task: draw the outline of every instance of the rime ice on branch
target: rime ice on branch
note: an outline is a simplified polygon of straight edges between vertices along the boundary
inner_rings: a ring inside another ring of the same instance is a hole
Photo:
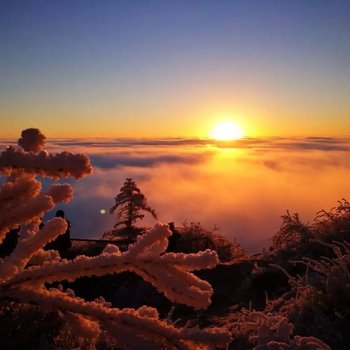
[[[137,239],[136,243],[130,246],[127,252],[122,253],[114,246],[107,246],[101,255],[94,257],[79,256],[72,260],[61,259],[57,251],[44,251],[42,247],[66,231],[66,222],[60,218],[55,218],[46,223],[45,227],[39,231],[40,218],[58,202],[68,202],[72,196],[72,187],[67,184],[53,184],[47,192],[43,192],[39,181],[35,179],[36,175],[52,178],[72,177],[79,179],[92,171],[89,159],[84,155],[64,152],[53,155],[43,151],[45,137],[38,129],[28,129],[23,132],[17,148],[9,147],[0,154],[0,174],[9,176],[0,189],[0,211],[3,215],[0,219],[0,240],[4,238],[9,230],[21,226],[19,241],[13,252],[0,261],[0,298],[9,298],[18,302],[35,304],[45,310],[59,310],[66,315],[67,324],[91,338],[90,347],[92,349],[101,327],[109,331],[117,340],[122,348],[137,349],[186,349],[206,347],[212,348],[218,345],[224,346],[231,340],[226,330],[218,329],[178,328],[160,319],[155,309],[144,306],[136,310],[110,308],[109,304],[98,302],[88,302],[75,296],[71,290],[64,292],[58,289],[47,289],[45,284],[63,280],[73,281],[82,276],[99,276],[126,271],[134,272],[150,283],[172,301],[188,305],[197,309],[206,308],[209,304],[213,291],[210,284],[196,277],[191,271],[215,266],[218,262],[217,254],[209,250],[196,254],[185,254],[165,253],[168,243],[167,238],[171,233],[166,225],[158,224],[151,230]]]
[[[37,129],[27,129],[22,132],[22,136],[18,142],[19,146],[15,148],[11,146],[6,148],[0,155],[0,174],[9,176],[7,180],[0,188],[0,211],[3,215],[0,219],[0,243],[8,231],[17,227],[23,225],[38,221],[45,213],[53,208],[57,202],[67,202],[72,198],[73,190],[69,184],[53,184],[47,193],[42,192],[41,183],[34,178],[38,175],[45,177],[57,179],[65,177],[73,177],[78,179],[92,172],[92,167],[87,156],[80,154],[74,154],[66,152],[58,153],[54,155],[48,153],[42,149],[45,144],[45,136]]]

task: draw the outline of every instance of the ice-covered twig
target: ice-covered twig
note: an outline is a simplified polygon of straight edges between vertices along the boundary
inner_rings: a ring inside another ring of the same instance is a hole
[[[52,282],[64,280],[72,281],[83,276],[99,276],[126,271],[135,272],[162,292],[172,301],[181,303],[198,308],[205,308],[209,305],[211,296],[213,291],[209,283],[198,278],[190,271],[213,267],[218,263],[218,258],[215,252],[209,250],[188,256],[184,254],[166,253],[152,249],[155,243],[166,239],[169,234],[167,225],[158,224],[133,245],[130,252],[105,254],[95,257],[79,256],[72,261],[64,260],[59,263],[54,262],[32,267],[20,273],[7,281],[6,286],[13,286],[28,282]]]
[[[201,330],[198,328],[177,328],[170,324],[159,319],[157,311],[149,307],[142,307],[139,309],[127,309],[107,308],[103,304],[95,302],[88,302],[80,298],[72,297],[67,294],[56,289],[50,291],[43,289],[36,290],[24,288],[8,291],[3,293],[4,295],[17,300],[38,305],[47,310],[60,310],[64,312],[71,312],[96,319],[112,331],[119,333],[127,332],[132,330],[135,336],[130,341],[130,345],[134,343],[133,347],[128,346],[135,349],[144,348],[142,344],[145,339],[148,344],[153,344],[153,349],[159,349],[159,344],[168,345],[160,348],[170,348],[191,349],[193,344],[224,345],[230,341],[230,336],[228,332],[224,330],[216,328],[209,330]]]
[[[70,176],[78,179],[92,172],[92,167],[88,157],[82,154],[74,154],[67,152],[58,153],[54,155],[50,154],[45,151],[41,151],[39,154],[28,153],[10,146],[0,154],[0,174],[9,175],[14,168],[19,169],[29,174],[34,174],[46,177],[57,179]]]
[[[54,218],[47,222],[47,223],[43,229],[36,232],[32,235],[24,239],[20,239],[15,249],[10,256],[6,257],[2,263],[0,263],[0,280],[7,281],[14,276],[19,276],[27,263],[34,254],[47,243],[55,239],[59,235],[65,232],[67,228],[67,221],[61,218]]]
[[[91,338],[90,347],[94,349],[94,342],[99,333],[100,325],[119,340],[118,347],[134,349],[189,349],[207,346],[225,345],[231,340],[227,331],[219,329],[203,330],[196,328],[178,328],[168,322],[160,320],[156,310],[145,306],[135,310],[109,308],[108,303],[91,302],[75,297],[72,291],[66,293],[57,289],[47,289],[47,283],[64,280],[73,281],[82,276],[99,276],[126,271],[134,272],[150,283],[171,300],[191,306],[197,309],[208,307],[213,291],[211,285],[195,276],[192,271],[213,267],[219,262],[216,253],[209,250],[197,254],[167,253],[168,239],[171,233],[167,225],[159,224],[138,239],[126,252],[122,253],[115,246],[109,246],[97,257],[79,256],[72,260],[61,259],[57,251],[44,251],[43,247],[67,229],[67,222],[61,218],[55,218],[47,222],[43,228],[39,230],[40,219],[59,202],[66,202],[71,199],[73,191],[69,184],[53,184],[46,192],[42,192],[41,183],[35,179],[36,175],[57,179],[70,176],[78,179],[91,172],[92,168],[89,159],[84,155],[65,152],[52,155],[42,150],[45,142],[45,136],[37,129],[28,129],[23,132],[17,148],[9,147],[0,154],[0,174],[9,176],[0,188],[0,209],[3,214],[0,220],[0,242],[10,229],[21,227],[17,245],[10,255],[0,260],[0,297],[36,305],[45,310],[58,310],[67,315],[67,324],[74,328],[81,321],[84,325],[78,329]]]

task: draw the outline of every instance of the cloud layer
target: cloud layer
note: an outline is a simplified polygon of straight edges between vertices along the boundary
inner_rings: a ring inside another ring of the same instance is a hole
[[[319,209],[328,209],[336,204],[337,199],[350,198],[348,180],[350,173],[350,139],[341,138],[310,137],[300,138],[247,139],[231,142],[215,142],[208,140],[184,139],[157,140],[55,140],[47,145],[50,150],[60,151],[67,150],[89,154],[94,170],[93,174],[78,182],[72,182],[74,189],[74,198],[71,203],[62,206],[72,223],[72,235],[76,237],[101,237],[103,233],[113,227],[115,220],[107,211],[114,203],[113,199],[127,177],[132,177],[137,183],[148,199],[150,205],[156,209],[160,221],[165,222],[173,221],[180,226],[185,220],[199,222],[209,228],[217,225],[222,233],[231,238],[235,237],[251,251],[255,251],[268,244],[270,238],[278,229],[281,223],[280,217],[288,209],[292,212],[299,212],[304,220],[311,220]],[[143,223],[151,226],[155,221],[147,215]],[[105,209],[107,213],[102,215],[100,209]]]

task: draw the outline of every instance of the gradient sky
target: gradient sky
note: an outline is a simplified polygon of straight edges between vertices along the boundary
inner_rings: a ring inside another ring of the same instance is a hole
[[[241,124],[250,136],[283,135],[350,135],[350,0],[326,0],[283,1],[278,0],[184,1],[98,1],[85,0],[34,1],[0,0],[0,138],[17,137],[23,128],[38,127],[49,137],[129,137],[208,136],[213,124],[221,119],[232,118]]]

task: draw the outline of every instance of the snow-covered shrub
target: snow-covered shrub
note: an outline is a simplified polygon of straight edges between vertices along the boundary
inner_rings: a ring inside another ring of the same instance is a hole
[[[350,305],[349,281],[350,281],[348,269],[350,266],[350,250],[348,244],[335,243],[331,245],[326,244],[320,241],[310,241],[320,245],[327,246],[329,250],[329,256],[322,258],[313,259],[306,257],[299,261],[295,260],[289,263],[307,266],[300,275],[292,276],[284,269],[275,265],[275,267],[283,271],[288,278],[291,287],[289,291],[276,299],[267,301],[266,312],[274,313],[287,318],[294,324],[297,333],[311,335],[322,339],[332,346],[341,349],[347,349],[349,344],[348,327],[348,312]]]
[[[350,301],[350,276],[349,272],[350,266],[350,248],[349,244],[350,232],[350,204],[344,199],[339,201],[337,206],[329,211],[321,210],[313,222],[307,225],[302,223],[297,216],[290,217],[291,220],[285,220],[285,233],[290,232],[284,237],[295,243],[284,247],[280,245],[273,250],[275,262],[274,263],[284,267],[285,274],[289,276],[289,280],[291,284],[291,289],[281,297],[273,301],[273,309],[290,319],[298,331],[304,334],[310,334],[323,339],[330,345],[342,349],[347,349],[350,339],[348,332]],[[300,231],[302,234],[303,239],[300,239]],[[283,245],[283,236],[280,241]]]
[[[317,214],[313,227],[314,235],[317,239],[328,242],[337,241],[341,241],[345,240],[350,242],[350,203],[345,199],[339,200],[337,206],[328,211],[322,210]]]
[[[319,339],[314,337],[294,335],[294,326],[286,317],[277,313],[265,311],[256,311],[244,308],[239,311],[232,313],[226,320],[227,327],[232,333],[234,339],[233,344],[244,344],[244,349],[259,350],[279,350],[283,349],[294,350],[330,350],[330,347]]]
[[[320,259],[315,259],[305,258],[300,261],[296,261],[295,263],[305,264],[307,268],[307,275],[311,273],[316,274],[317,280],[317,290],[322,294],[326,307],[336,309],[335,313],[339,319],[347,320],[349,315],[350,303],[350,243],[346,242],[335,242],[331,244],[327,244],[321,241],[314,242],[327,247],[328,247],[329,252],[328,256],[321,257]],[[316,284],[312,280],[310,283]],[[307,280],[311,280],[308,276]]]
[[[313,237],[311,231],[310,226],[301,222],[298,214],[296,213],[292,215],[287,210],[287,214],[282,216],[282,224],[280,230],[273,236],[272,241],[272,249],[291,249],[299,247]]]
[[[308,243],[310,239],[318,239],[328,243],[335,241],[350,241],[350,204],[346,199],[342,199],[337,206],[328,211],[324,210],[319,211],[312,223],[303,223],[297,213],[291,215],[287,210],[287,214],[282,216],[282,224],[280,230],[273,236],[271,249],[276,251],[284,249],[293,250],[300,249]]]
[[[208,230],[202,227],[200,223],[191,222],[189,225],[185,221],[179,231],[181,237],[178,241],[178,248],[185,252],[197,252],[209,248],[217,252],[217,253],[221,262],[227,262],[244,258],[247,256],[244,250],[236,240],[232,241],[226,238],[218,232],[216,226],[213,230]]]
[[[297,350],[330,350],[329,346],[324,343],[320,340],[314,337],[293,336],[294,331],[293,326],[286,317],[260,312],[249,312],[246,320],[244,320],[246,331],[253,330],[253,333],[249,339],[252,343],[257,343],[253,350],[284,349]]]
[[[285,293],[277,297],[270,299],[270,294],[265,291],[265,306],[259,305],[261,311],[252,310],[252,303],[249,303],[250,308],[243,307],[234,311],[227,317],[226,322],[233,338],[233,345],[240,349],[312,349],[331,349],[322,339],[329,340],[326,333],[330,328],[330,324],[328,319],[321,319],[325,317],[325,301],[323,293],[315,287],[309,284],[306,275],[293,277],[284,269],[279,266],[271,264],[269,269],[274,268],[278,271],[283,272],[289,281],[291,287]],[[266,268],[260,268],[262,271]]]
[[[41,310],[58,311],[64,315],[66,324],[80,342],[81,348],[92,349],[102,329],[108,331],[117,341],[119,347],[134,349],[185,349],[206,347],[223,346],[231,339],[226,331],[219,329],[179,328],[160,319],[156,309],[145,306],[138,309],[117,309],[100,300],[89,302],[75,296],[73,291],[60,288],[48,288],[47,285],[64,280],[71,281],[84,276],[99,276],[127,271],[134,272],[150,283],[172,301],[185,304],[196,309],[207,308],[213,291],[210,284],[196,277],[192,271],[215,266],[218,262],[217,254],[209,249],[197,254],[165,253],[171,232],[166,225],[157,224],[153,229],[138,238],[135,244],[129,246],[128,251],[121,253],[117,247],[108,246],[103,253],[95,257],[78,256],[72,260],[61,259],[57,251],[43,251],[44,246],[66,231],[67,223],[64,219],[56,217],[48,221],[43,228],[39,229],[40,220],[48,210],[52,210],[57,202],[66,202],[71,199],[73,191],[71,185],[58,183],[52,184],[47,192],[43,191],[40,182],[36,179],[37,175],[54,179],[69,177],[78,179],[90,173],[92,168],[88,158],[84,155],[65,152],[55,154],[51,154],[43,150],[45,137],[38,129],[28,129],[23,131],[18,147],[9,147],[0,154],[0,174],[8,176],[0,189],[0,242],[10,230],[21,227],[17,245],[11,254],[0,260],[0,299],[38,306]]]

